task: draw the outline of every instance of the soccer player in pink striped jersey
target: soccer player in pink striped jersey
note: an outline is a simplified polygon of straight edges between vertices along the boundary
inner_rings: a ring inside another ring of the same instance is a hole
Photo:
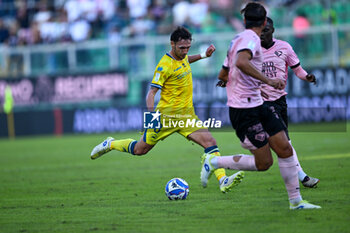
[[[206,184],[212,172],[218,168],[225,168],[238,170],[255,171],[264,171],[269,169],[273,162],[271,149],[277,154],[279,164],[280,172],[285,184],[288,194],[290,205],[290,209],[311,209],[322,208],[319,206],[311,204],[302,199],[299,188],[298,173],[295,160],[293,156],[293,150],[285,133],[286,127],[275,110],[264,104],[260,89],[260,85],[264,83],[276,89],[284,90],[286,81],[280,78],[268,78],[261,71],[263,60],[263,56],[261,46],[260,36],[266,24],[266,9],[259,3],[252,2],[247,4],[243,11],[246,30],[236,35],[231,42],[226,60],[229,68],[227,87],[226,89],[231,123],[234,128],[243,148],[249,149],[254,156],[244,155],[223,156],[219,158],[209,155],[203,155],[202,162],[201,178],[202,184]]]
[[[287,82],[288,74],[288,67],[291,67],[294,73],[301,79],[316,84],[316,77],[312,74],[308,74],[301,66],[298,58],[290,44],[287,42],[273,38],[274,29],[273,24],[273,20],[267,16],[267,22],[265,27],[260,36],[263,55],[264,55],[262,70],[266,77],[273,78],[280,77]],[[286,97],[287,93],[285,90],[280,90],[273,88],[265,84],[261,85],[262,96],[264,100],[264,104],[274,108],[276,112],[283,121],[287,128],[288,126],[288,118]],[[298,170],[298,175],[299,179],[305,188],[306,187],[313,188],[317,186],[319,179],[308,176],[303,170],[299,162],[296,152],[293,147],[293,155],[296,161],[296,165]],[[226,86],[229,66],[226,58],[221,71],[220,70],[219,78],[221,81],[217,85],[222,87]],[[288,130],[285,131],[289,140]]]
[[[300,62],[291,45],[287,42],[273,38],[274,28],[272,19],[267,16],[267,23],[261,35],[261,40],[262,50],[264,57],[264,63],[263,61],[262,71],[267,77],[274,78],[278,77],[283,78],[287,83],[288,73],[288,67],[291,67],[296,76],[301,79],[316,84],[316,79],[313,74],[309,74],[301,67]],[[288,118],[286,97],[287,93],[285,90],[278,90],[270,87],[270,86],[263,84],[261,87],[263,92],[268,95],[262,95],[266,105],[275,109],[275,110],[288,128]],[[312,188],[317,186],[319,179],[308,176],[303,170],[299,162],[296,152],[293,147],[293,156],[297,163],[298,175],[300,182],[306,187]],[[288,130],[286,130],[287,137],[289,138]],[[291,145],[291,140],[289,140],[289,141]]]

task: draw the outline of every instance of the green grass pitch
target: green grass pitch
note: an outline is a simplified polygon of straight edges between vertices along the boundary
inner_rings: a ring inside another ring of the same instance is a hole
[[[289,211],[287,195],[274,155],[274,165],[266,172],[247,172],[243,182],[227,194],[221,194],[214,176],[210,180],[208,188],[202,189],[199,179],[201,148],[178,135],[173,135],[161,142],[148,155],[137,157],[114,151],[94,161],[90,160],[89,156],[91,149],[108,135],[76,135],[60,137],[36,137],[18,138],[14,140],[0,139],[0,232],[132,232],[136,233],[179,232],[199,233],[224,232],[271,232],[275,233],[316,232],[350,232],[350,132],[333,132],[333,125],[328,125],[327,132],[317,132],[321,125],[314,126],[302,125],[292,127],[291,137],[304,170],[312,176],[318,177],[321,181],[317,189],[308,189],[301,187],[303,198],[323,207],[319,210]],[[190,193],[188,199],[183,201],[169,201],[164,194],[165,183],[173,177],[181,177],[190,184]],[[213,132],[223,155],[248,152],[241,148],[233,132]],[[109,134],[118,138],[140,138],[138,133]]]

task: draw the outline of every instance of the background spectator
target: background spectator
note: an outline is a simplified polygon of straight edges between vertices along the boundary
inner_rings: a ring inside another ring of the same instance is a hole
[[[0,17],[0,43],[7,43],[9,38],[9,30],[4,23],[4,22]]]
[[[190,4],[189,11],[190,12],[188,16],[189,16],[189,20],[190,24],[197,32],[201,32],[201,30],[206,19],[207,16],[208,18],[209,9],[208,0],[194,0],[192,4]]]
[[[23,71],[23,58],[22,54],[17,52],[14,52],[9,55],[7,63],[7,73],[11,76],[18,76],[22,75]],[[16,23],[10,27],[8,42],[9,46],[14,48],[16,47],[24,44],[22,40],[18,37],[18,33],[17,35],[19,25]]]
[[[306,18],[306,14],[302,12],[298,12],[298,15],[294,18],[293,23],[293,27],[295,34],[295,49],[297,53],[301,54],[301,56],[304,56],[307,49],[307,34],[305,34],[310,27],[310,23],[308,19]]]

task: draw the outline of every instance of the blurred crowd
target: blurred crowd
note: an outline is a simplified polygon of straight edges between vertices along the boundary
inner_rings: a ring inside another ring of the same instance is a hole
[[[190,28],[192,32],[207,33],[235,30],[239,31],[243,29],[243,22],[239,11],[248,0],[125,0],[0,0],[0,42],[13,46],[17,45],[49,43],[70,41],[79,42],[90,39],[107,38],[113,41],[118,41],[124,37],[166,34],[170,33],[175,25],[184,25]],[[324,9],[321,3],[316,1],[316,5],[307,5],[302,7],[299,15],[311,12],[313,15],[312,19],[318,19],[335,23],[340,12],[335,12],[333,7],[329,10]],[[295,4],[299,1],[276,0],[258,1],[276,6]],[[277,13],[289,14],[277,9],[271,9],[280,20],[276,21],[277,28],[284,23]],[[310,10],[301,11],[310,6]],[[342,3],[338,10],[343,10]],[[282,6],[283,10],[289,9]],[[315,18],[315,12],[319,10]]]
[[[229,30],[233,27],[238,30],[243,28],[240,15],[232,12],[238,12],[244,1],[218,0],[194,0],[190,1],[182,0],[58,0],[54,1],[44,0],[0,0],[0,42],[11,46],[20,45],[27,45],[70,41],[79,42],[90,39],[107,38],[114,41],[118,41],[123,37],[128,37],[159,34],[167,34],[172,31],[174,25],[185,25],[195,32],[209,32]]]
[[[219,31],[239,30],[243,29],[242,19],[239,11],[246,0],[124,0],[5,0],[0,0],[0,42],[11,46],[16,45],[48,43],[70,41],[78,42],[90,39],[102,38],[117,41],[124,37],[131,37],[135,36],[167,34],[172,31],[174,25],[185,25],[195,32],[208,33]],[[340,20],[336,16],[342,13],[337,11],[337,3],[329,9],[324,9],[322,5],[318,3],[313,5],[309,4],[301,8],[300,15],[311,12],[316,19],[321,18],[321,21],[336,23]],[[289,5],[299,1],[271,0],[265,2],[277,5]],[[343,4],[338,4],[338,11],[344,10]],[[277,20],[277,26],[281,26],[282,20]],[[310,7],[310,9],[303,11],[304,7]],[[318,19],[314,24],[319,24]],[[276,13],[280,12],[277,7]]]

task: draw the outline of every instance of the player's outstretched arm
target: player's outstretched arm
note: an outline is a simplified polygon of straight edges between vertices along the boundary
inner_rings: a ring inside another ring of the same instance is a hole
[[[214,53],[216,49],[214,45],[212,43],[207,49],[206,51],[201,54],[191,55],[188,56],[188,59],[189,63],[192,63],[197,61],[201,59],[203,59],[209,57]]]
[[[300,66],[302,65],[298,65],[298,66],[292,69],[296,76],[301,79],[312,83],[314,84],[318,83],[317,82],[316,78],[314,74],[309,74]]]
[[[160,88],[158,88],[151,86],[147,94],[146,98],[146,102],[147,108],[149,111],[153,111],[154,109],[154,102],[155,96],[159,89]]]

